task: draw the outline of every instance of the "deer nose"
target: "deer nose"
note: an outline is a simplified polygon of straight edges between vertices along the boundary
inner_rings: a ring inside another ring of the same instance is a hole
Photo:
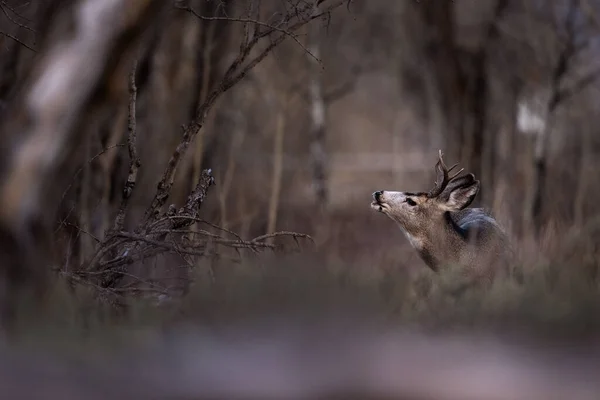
[[[373,193],[373,196],[376,201],[379,201],[381,196],[383,195],[383,191],[377,191]]]

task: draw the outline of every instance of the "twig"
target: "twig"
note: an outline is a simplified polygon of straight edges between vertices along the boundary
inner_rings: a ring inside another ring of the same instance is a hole
[[[287,30],[269,23],[250,18],[234,17],[215,17],[203,16],[190,7],[176,6],[177,8],[190,13],[201,20],[210,21],[219,21],[238,22],[246,25],[253,24],[256,26],[265,27],[269,29],[268,34],[276,31],[286,35],[296,42],[301,48],[318,62],[321,63],[321,60],[319,59],[299,40],[297,35]],[[239,51],[244,52],[244,46],[249,46],[250,42],[248,33],[245,28],[243,44]],[[261,33],[256,29],[254,37],[265,37],[265,32]]]
[[[124,144],[117,144],[105,148],[91,158],[87,161],[88,164],[93,162],[94,161],[99,157],[108,151],[115,148],[124,146]],[[81,166],[76,172],[71,180],[71,182],[63,193],[62,197],[61,198],[61,202],[65,200],[64,199],[66,195],[73,185],[74,180],[83,169],[85,167]]]
[[[169,243],[162,240],[153,239],[147,236],[125,232],[118,232],[117,236],[133,240],[134,241],[144,242],[156,246],[187,253],[189,251],[184,247],[173,243]],[[273,248],[277,246],[255,240],[249,241],[243,241],[227,239],[216,237],[211,237],[210,241],[214,243],[220,244],[233,247],[246,248],[258,248],[262,247],[269,248]],[[281,236],[286,235],[290,236],[307,237],[307,235],[285,232],[281,232],[277,234],[263,235],[267,237]],[[196,248],[207,243],[198,241],[193,243],[193,247]],[[172,230],[164,230],[163,233],[172,233]]]
[[[16,37],[8,33],[0,31],[0,34],[5,36],[23,46],[31,51],[35,53],[37,53],[37,50],[25,43]]]
[[[314,243],[314,240],[310,235],[299,233],[287,231],[278,231],[280,232],[276,232],[259,236],[251,240],[250,242],[253,243],[259,242],[266,239],[271,238],[283,236],[287,236],[297,238],[302,238],[307,239]]]
[[[27,21],[28,22],[32,22],[32,20],[22,15],[18,12],[17,12],[15,8],[7,3],[7,2],[2,0],[1,2],[0,0],[0,4],[9,10],[20,18]],[[28,4],[30,3],[25,3]]]
[[[323,98],[324,102],[328,105],[345,96],[350,93],[355,89],[355,85],[356,79],[352,79],[354,80],[349,80],[325,93],[324,92]]]
[[[124,244],[128,241],[122,239],[120,240],[114,240],[114,236],[110,236],[110,241],[106,240],[99,247],[95,254],[90,261],[80,266],[80,270],[93,270],[100,261],[105,254],[114,249]]]
[[[220,227],[217,225],[201,219],[197,219],[196,222],[202,223],[210,226],[214,228],[230,234],[234,236],[239,240],[242,240],[242,238],[236,233],[228,229],[221,227]]]
[[[63,193],[60,200],[59,204],[61,204],[72,187],[76,178],[83,170],[85,166],[81,166],[76,172],[72,178],[69,184]],[[102,150],[94,156],[87,161],[88,165],[94,161],[99,157],[108,151],[115,148],[124,146],[124,144],[115,144],[117,145],[110,146]],[[66,217],[61,220],[58,225],[54,233],[57,233],[61,226],[63,226],[65,222],[69,217],[73,211],[74,207],[69,211]]]
[[[65,225],[74,227],[76,229],[80,232],[85,234],[92,238],[92,239],[98,243],[100,243],[100,239],[95,236],[91,233],[75,224],[71,223],[65,223]]]
[[[1,2],[0,5],[0,9],[9,21],[21,28],[23,28],[30,31],[34,33],[36,33],[37,32],[33,29],[17,21],[12,17],[9,14],[6,10],[7,9],[22,18],[19,14],[9,7],[7,5],[5,2]]]
[[[591,84],[595,82],[600,76],[600,68],[596,70],[583,77],[575,83],[570,87],[559,91],[556,98],[557,103],[561,103],[567,100],[572,96],[581,91]]]
[[[66,276],[69,278],[74,280],[84,285],[93,287],[94,288],[101,292],[104,292],[112,294],[116,294],[113,289],[109,288],[105,288],[100,286],[89,280],[85,279],[84,279],[76,274],[64,271],[59,271],[59,274]]]
[[[138,227],[136,233],[132,233],[114,230],[107,237],[86,267],[87,271],[105,270],[106,274],[100,285],[104,287],[114,287],[124,275],[122,270],[107,271],[107,266],[113,267],[117,265],[122,266],[134,261],[136,257],[143,258],[150,250],[144,247],[137,248],[139,241],[160,248],[184,254],[204,255],[204,252],[190,251],[181,246],[174,243],[167,243],[165,240],[168,234],[189,226],[193,224],[199,213],[199,209],[206,196],[209,187],[215,183],[210,168],[202,172],[201,177],[196,187],[188,197],[185,205],[174,215],[167,215],[148,225]],[[102,262],[102,258],[110,251],[118,256],[108,261]]]

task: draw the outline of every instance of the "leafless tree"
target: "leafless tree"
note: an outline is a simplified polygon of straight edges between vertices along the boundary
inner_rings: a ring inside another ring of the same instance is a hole
[[[125,269],[131,262],[167,250],[180,254],[207,255],[200,244],[192,238],[190,244],[183,246],[180,242],[186,228],[199,220],[198,209],[213,181],[210,170],[203,172],[183,207],[178,210],[172,205],[163,210],[170,196],[179,164],[204,124],[208,114],[218,98],[239,82],[277,46],[288,38],[300,44],[296,34],[301,27],[328,14],[345,1],[320,2],[319,9],[313,4],[285,3],[282,9],[263,21],[259,1],[247,1],[239,15],[204,15],[188,4],[177,3],[174,11],[184,10],[201,21],[224,21],[239,25],[243,32],[238,51],[221,78],[209,91],[205,85],[192,120],[187,123],[162,175],[152,200],[134,231],[128,233],[123,230],[129,199],[136,186],[140,162],[136,147],[139,140],[136,112],[138,89],[135,80],[137,68],[130,69],[132,58],[140,57],[139,44],[145,37],[146,28],[165,20],[158,17],[169,5],[156,2],[138,2],[125,5],[118,1],[101,5],[83,1],[74,6],[74,31],[65,36],[60,27],[69,15],[56,16],[53,26],[56,42],[49,40],[29,86],[13,104],[12,117],[3,127],[7,137],[12,133],[23,130],[23,139],[14,149],[5,166],[1,198],[3,207],[1,220],[3,236],[5,300],[14,297],[7,293],[19,284],[16,276],[38,281],[43,274],[42,261],[45,253],[40,247],[59,200],[56,179],[63,179],[61,168],[83,140],[82,125],[90,110],[99,109],[124,93],[125,71],[129,70],[129,110],[128,139],[129,169],[121,202],[112,227],[97,244],[93,254],[69,277],[78,282],[88,282],[102,289],[114,289],[126,273]],[[208,240],[237,248],[270,248],[275,246],[262,242],[269,237],[263,236],[249,241],[216,237],[201,231],[196,233]],[[10,315],[11,301],[5,301],[5,316]],[[167,239],[171,233],[180,239]]]

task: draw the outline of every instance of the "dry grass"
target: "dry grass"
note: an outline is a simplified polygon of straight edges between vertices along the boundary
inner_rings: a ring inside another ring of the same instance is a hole
[[[46,303],[46,318],[27,321],[25,325],[41,323],[54,329],[76,331],[87,336],[107,328],[134,327],[143,321],[150,321],[153,326],[174,326],[178,323],[196,322],[206,325],[282,315],[330,316],[350,314],[376,317],[393,324],[408,325],[435,331],[449,329],[482,329],[486,331],[532,331],[536,334],[594,334],[597,329],[597,315],[600,293],[597,277],[598,262],[596,233],[599,225],[594,223],[555,242],[548,242],[543,254],[528,241],[517,242],[521,264],[514,266],[523,273],[523,282],[499,281],[490,289],[473,288],[462,291],[456,289],[461,285],[452,269],[442,274],[434,274],[427,268],[394,225],[368,212],[362,213],[333,213],[320,217],[319,223],[298,212],[281,220],[284,225],[293,224],[295,219],[314,236],[315,245],[302,241],[296,243],[293,238],[283,239],[286,252],[256,254],[242,251],[242,262],[232,263],[226,260],[205,259],[200,261],[191,276],[193,282],[187,295],[156,306],[156,297],[130,298],[126,314],[116,317],[99,308],[95,301],[93,288],[77,286],[71,291],[59,277]],[[23,322],[28,319],[24,311]]]
[[[9,393],[31,393],[17,383],[27,374],[40,382],[52,382],[46,393],[74,397],[95,391],[114,398],[341,398],[352,392],[352,398],[449,399],[543,399],[559,393],[584,400],[595,390],[584,377],[597,365],[590,352],[597,337],[600,293],[597,280],[588,273],[597,263],[594,242],[595,223],[573,234],[560,247],[548,235],[543,255],[538,247],[518,248],[529,264],[516,266],[523,270],[523,282],[503,281],[488,290],[473,288],[457,292],[460,283],[452,271],[437,276],[425,268],[396,227],[370,213],[333,212],[313,219],[298,211],[285,215],[279,223],[304,225],[315,238],[315,245],[296,246],[289,237],[291,253],[246,253],[241,263],[202,259],[191,274],[194,282],[186,296],[157,304],[156,298],[129,298],[126,310],[118,315],[96,302],[94,290],[88,287],[69,288],[59,277],[47,298],[43,316],[28,314],[27,300],[23,302],[15,344],[18,351],[2,352],[21,366],[13,378],[0,381]],[[53,360],[55,372],[37,358]],[[448,375],[452,367],[461,368],[452,379]],[[76,369],[79,379],[77,384],[70,378]],[[498,374],[508,383],[497,386]],[[565,352],[555,355],[557,342]],[[471,379],[472,371],[480,371],[477,380]],[[506,338],[518,345],[505,347]],[[579,360],[577,347],[586,349]],[[362,359],[370,361],[359,369]]]

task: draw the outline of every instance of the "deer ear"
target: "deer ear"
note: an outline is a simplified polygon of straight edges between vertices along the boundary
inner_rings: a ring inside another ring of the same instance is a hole
[[[480,187],[480,181],[473,179],[471,174],[468,174],[462,182],[458,182],[446,191],[440,197],[442,207],[448,211],[459,211],[469,206],[477,195]],[[458,179],[462,181],[462,178]]]

